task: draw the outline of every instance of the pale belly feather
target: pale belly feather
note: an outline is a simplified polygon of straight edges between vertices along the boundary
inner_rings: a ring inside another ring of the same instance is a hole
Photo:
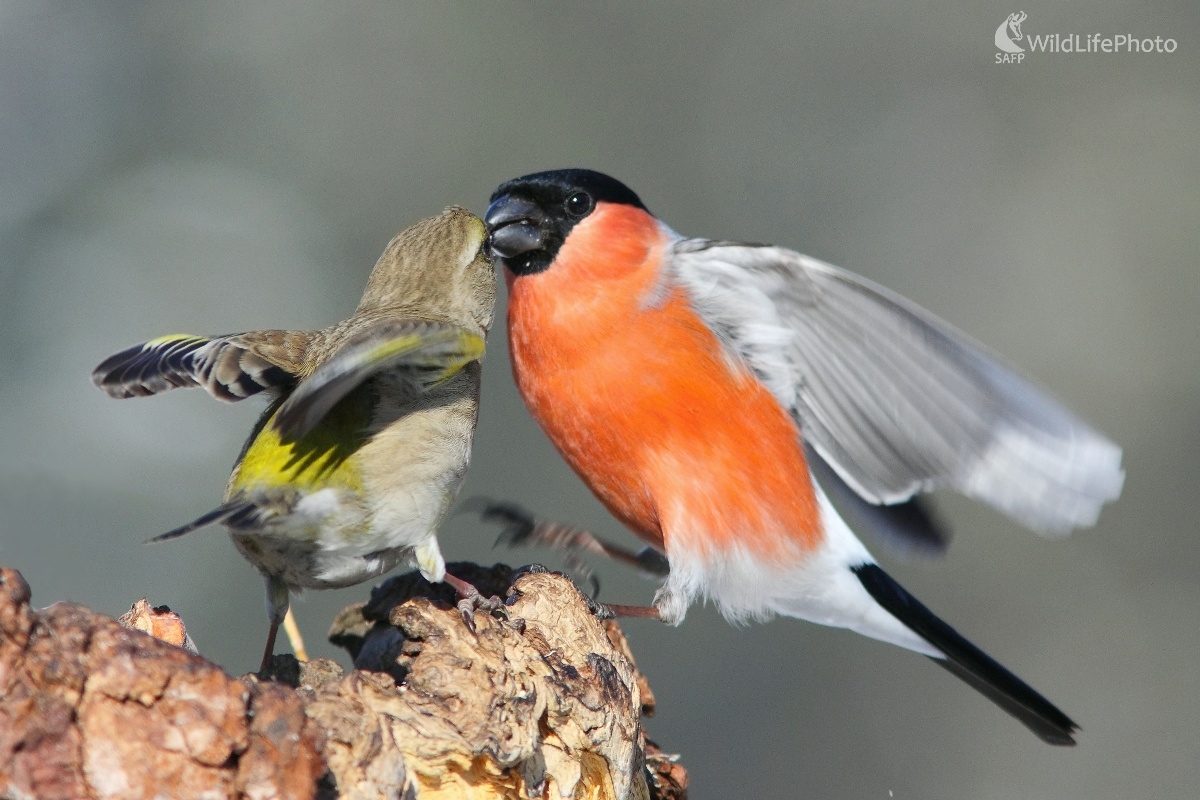
[[[274,516],[257,531],[230,530],[236,548],[264,574],[277,576],[293,589],[346,587],[370,580],[402,565],[420,566],[427,577],[440,579],[444,566],[436,541],[436,531],[456,497],[467,469],[475,423],[476,396],[467,381],[452,380],[444,392],[433,392],[421,403],[379,407],[377,418],[385,422],[353,456],[361,475],[362,491],[337,486],[300,494],[288,513]]]

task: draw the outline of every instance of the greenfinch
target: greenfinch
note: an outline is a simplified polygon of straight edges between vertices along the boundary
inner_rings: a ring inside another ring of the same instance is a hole
[[[216,522],[225,525],[237,550],[265,576],[270,627],[262,667],[269,665],[279,627],[288,612],[290,594],[306,588],[342,588],[377,577],[398,566],[415,564],[430,582],[448,581],[458,592],[466,619],[474,606],[495,607],[466,582],[447,575],[435,532],[456,497],[468,467],[478,408],[482,359],[494,309],[495,279],[483,222],[466,209],[453,207],[402,232],[390,242],[370,275],[362,300],[349,319],[317,331],[260,331],[213,337],[170,334],[127,349],[103,361],[93,373],[94,384],[115,398],[147,396],[178,387],[202,387],[219,400],[233,402],[261,393],[272,399],[246,442],[231,474],[222,504],[196,519],[151,541],[170,539]]]

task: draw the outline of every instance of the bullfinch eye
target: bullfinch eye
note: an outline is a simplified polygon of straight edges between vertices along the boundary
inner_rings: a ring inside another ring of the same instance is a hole
[[[591,196],[585,192],[577,192],[568,197],[564,203],[564,207],[567,213],[575,217],[583,217],[593,209],[593,200]]]

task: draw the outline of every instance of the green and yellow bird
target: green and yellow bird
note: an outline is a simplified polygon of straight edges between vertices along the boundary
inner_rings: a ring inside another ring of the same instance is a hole
[[[178,387],[201,386],[216,398],[231,402],[261,393],[274,397],[241,451],[220,507],[152,541],[170,539],[218,521],[226,526],[236,547],[266,578],[270,626],[262,667],[269,665],[278,629],[287,614],[290,593],[306,588],[344,588],[376,577],[402,564],[415,564],[430,582],[447,581],[458,591],[465,619],[474,606],[493,607],[470,584],[447,575],[435,532],[458,493],[468,466],[476,421],[486,336],[492,322],[496,289],[493,265],[484,248],[487,230],[480,219],[463,208],[453,207],[402,232],[390,242],[371,273],[361,302],[350,318],[320,331],[259,331],[216,337],[169,335],[135,346],[106,359],[93,373],[94,384],[116,398],[147,396]]]

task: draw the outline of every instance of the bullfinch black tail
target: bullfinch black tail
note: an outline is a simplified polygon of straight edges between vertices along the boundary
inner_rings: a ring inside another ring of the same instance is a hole
[[[1059,709],[1024,682],[964,638],[910,594],[876,564],[865,564],[851,568],[866,590],[882,607],[944,654],[945,659],[931,659],[967,683],[1025,725],[1044,741],[1052,745],[1067,746],[1076,744],[1073,735],[1079,727]]]

